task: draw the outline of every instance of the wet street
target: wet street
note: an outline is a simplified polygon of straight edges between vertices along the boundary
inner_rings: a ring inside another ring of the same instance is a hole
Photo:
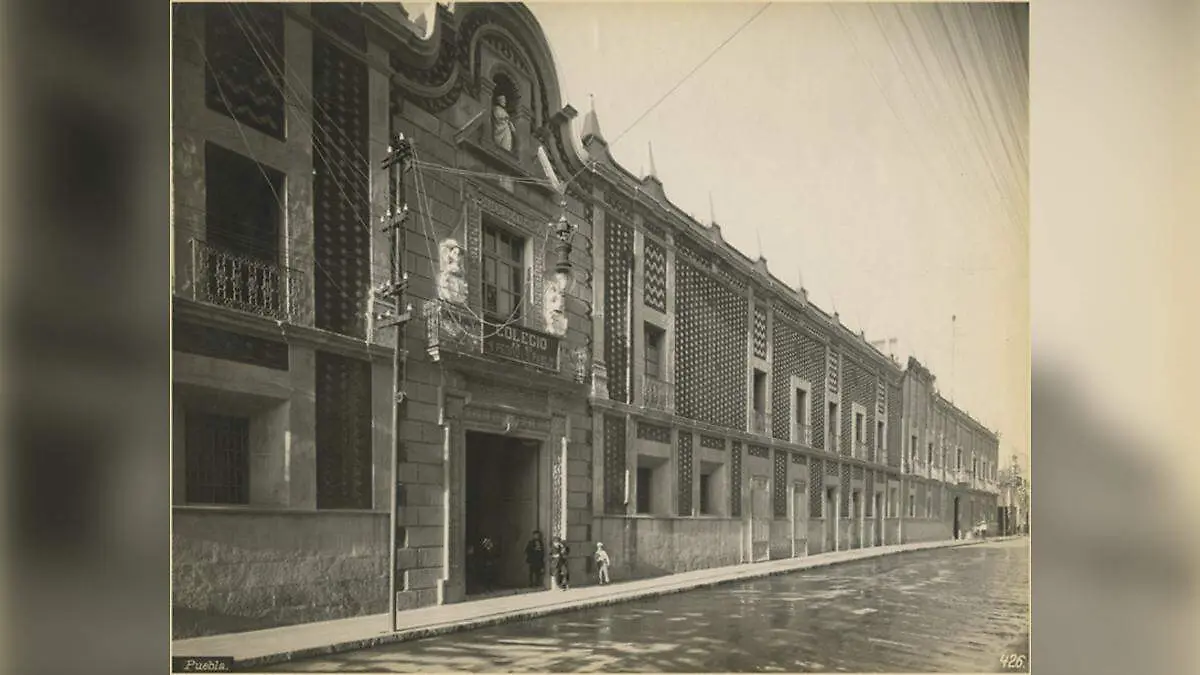
[[[660,672],[851,671],[864,672],[999,672],[1028,670],[1029,553],[1028,538],[962,547],[909,553],[561,615],[277,666],[277,672],[479,671],[540,672],[589,671]],[[1003,666],[1004,655],[1021,654],[1020,668]]]

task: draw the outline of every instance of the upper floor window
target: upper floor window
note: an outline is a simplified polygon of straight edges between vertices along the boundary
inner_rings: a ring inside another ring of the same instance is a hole
[[[962,449],[957,447],[956,452],[956,470],[961,470],[963,466]]]
[[[753,408],[755,412],[765,412],[766,408],[767,380],[767,373],[756,369],[753,372]]]
[[[663,348],[665,332],[647,322],[644,326],[645,348],[645,374],[656,379],[663,379],[665,375],[663,371]]]
[[[483,234],[483,310],[500,321],[514,321],[521,317],[523,293],[525,240],[485,221],[482,228]]]
[[[934,443],[929,441],[927,448],[927,457],[926,461],[929,466],[934,466]]]

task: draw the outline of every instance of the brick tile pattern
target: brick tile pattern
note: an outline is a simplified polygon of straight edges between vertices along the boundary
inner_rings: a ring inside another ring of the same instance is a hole
[[[678,496],[678,515],[683,516],[690,516],[692,512],[693,501],[692,497],[693,475],[693,436],[691,432],[681,431],[678,434],[678,484],[677,488]]]
[[[793,404],[794,393],[789,391],[791,375],[796,375],[812,384],[810,416],[813,447],[824,448],[825,410],[825,389],[826,351],[823,345],[795,328],[778,319],[781,315],[777,312],[773,328],[774,349],[772,357],[773,380],[772,389],[772,427],[773,437],[779,440],[788,440],[790,436],[790,408]]]
[[[723,438],[704,435],[701,435],[700,442],[701,447],[719,450],[725,450],[725,442]]]
[[[853,452],[855,442],[853,432],[854,417],[852,413],[852,404],[857,403],[865,408],[865,438],[868,449],[874,446],[875,430],[874,416],[876,385],[876,377],[854,359],[843,359],[841,390],[842,408],[845,412],[842,417],[842,437],[848,441],[843,443],[841,455],[848,456]]]
[[[206,106],[281,141],[285,136],[285,116],[284,93],[279,80],[267,65],[281,63],[283,53],[284,33],[283,9],[277,5],[246,5],[214,4],[207,7],[205,14]]]
[[[318,272],[314,273],[316,326],[320,328],[360,338],[366,338],[366,317],[370,280],[370,214],[368,168],[366,164],[368,122],[367,65],[319,37],[313,43],[313,107],[323,112],[324,123],[313,124],[313,144],[321,152],[314,152],[313,206],[314,210],[314,255]]]
[[[753,327],[753,353],[756,358],[767,359],[767,343],[768,339],[767,330],[767,316],[766,312],[762,306],[755,306],[754,310]]]
[[[770,457],[769,449],[765,446],[750,444],[748,446],[748,454],[757,457],[767,459]]]
[[[630,403],[631,385],[629,378],[629,367],[631,355],[629,327],[631,292],[631,278],[633,255],[633,228],[614,218],[607,218],[605,232],[606,259],[605,264],[605,359],[607,367],[609,399]]]
[[[671,444],[671,433],[670,428],[638,421],[636,434],[639,439],[649,440],[660,443]]]
[[[809,464],[809,482],[810,486],[809,493],[810,500],[809,511],[814,517],[822,517],[825,469],[823,460],[814,458]]]
[[[731,441],[731,504],[730,513],[732,518],[740,518],[742,514],[742,476],[743,454],[743,446],[742,441]]]
[[[372,505],[372,443],[371,368],[368,362],[320,351],[316,355],[316,447],[317,509],[370,509]]]
[[[844,462],[841,466],[840,487],[841,485],[840,502],[841,513],[844,518],[849,515],[851,480],[851,465]]]
[[[681,416],[739,430],[746,428],[746,387],[747,357],[746,353],[748,298],[736,294],[687,262],[680,261],[677,268],[676,303],[677,310],[676,375],[676,411]]]
[[[603,420],[604,426],[603,440],[604,478],[604,504],[605,512],[611,514],[623,513],[624,509],[626,458],[626,439],[625,418],[617,415],[605,415]]]
[[[667,272],[667,259],[665,247],[653,241],[645,240],[644,271],[644,302],[646,306],[661,312],[666,312]]]
[[[788,514],[788,482],[787,478],[788,466],[788,452],[783,450],[775,449],[774,454],[773,509],[775,518],[786,518]]]

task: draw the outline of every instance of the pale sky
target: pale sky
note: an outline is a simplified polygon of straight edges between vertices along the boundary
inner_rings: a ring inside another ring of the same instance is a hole
[[[708,223],[710,196],[725,239],[753,258],[762,250],[775,277],[795,285],[801,278],[811,300],[872,340],[898,338],[897,357],[914,355],[936,374],[941,392],[1001,435],[1001,466],[1014,451],[1028,468],[1028,120],[1027,11],[1024,5],[779,3],[772,4],[640,122],[634,122],[764,6],[750,3],[530,3],[550,42],[564,98],[585,116],[591,95],[613,156],[638,176],[647,166],[647,142],[652,143],[657,172],[672,203]]]

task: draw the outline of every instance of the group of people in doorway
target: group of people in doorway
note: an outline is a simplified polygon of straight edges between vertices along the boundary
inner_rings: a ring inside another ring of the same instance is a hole
[[[530,587],[540,587],[545,579],[547,558],[549,558],[554,585],[564,591],[570,588],[570,574],[568,562],[571,549],[561,537],[553,537],[548,548],[540,531],[534,530],[525,548],[525,560],[529,571],[528,582]],[[485,536],[475,545],[468,548],[468,554],[484,592],[488,592],[497,588],[495,575],[498,552],[494,541]],[[597,542],[594,554],[598,583],[603,585],[611,582],[610,570],[611,558],[601,542]]]

